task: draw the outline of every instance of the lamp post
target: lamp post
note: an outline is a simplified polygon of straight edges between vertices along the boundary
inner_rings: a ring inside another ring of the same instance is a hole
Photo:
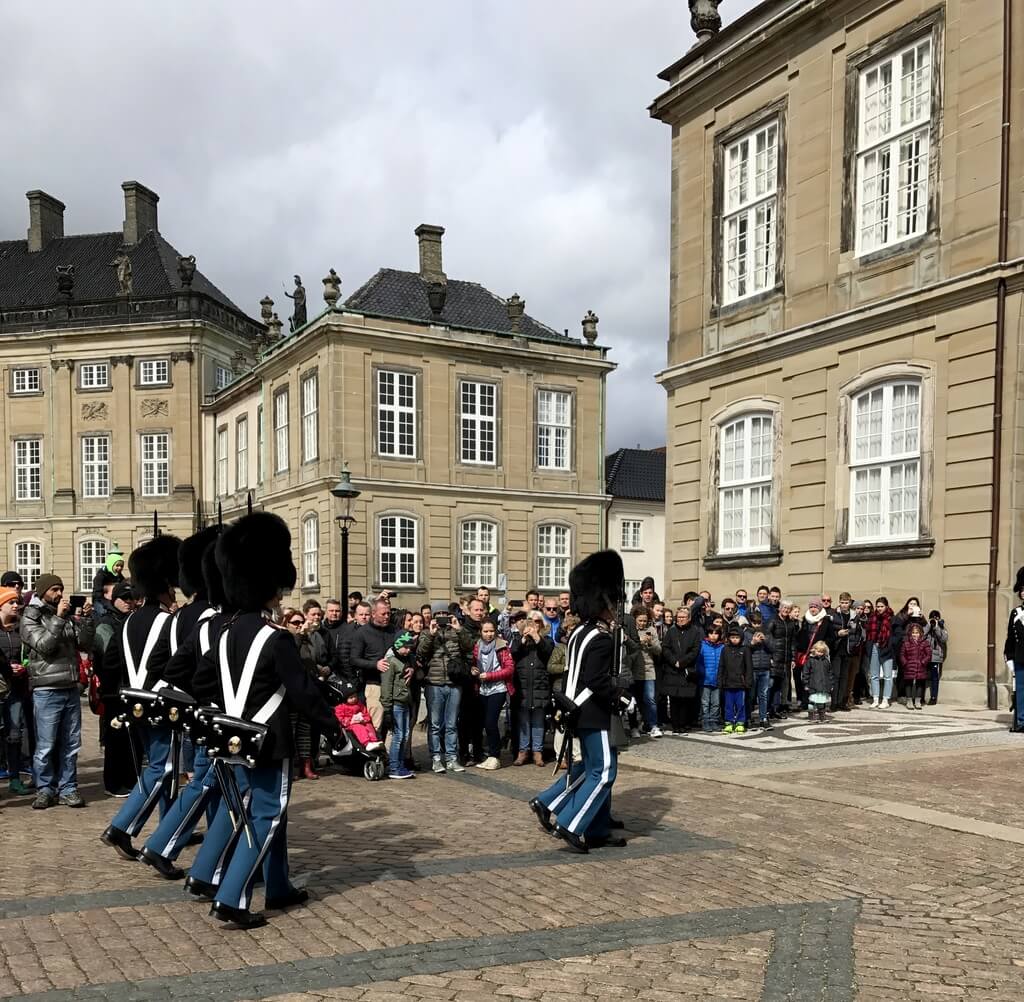
[[[352,511],[353,502],[362,493],[352,484],[347,463],[343,463],[339,480],[330,493],[341,502],[341,513],[334,519],[338,524],[341,534],[341,599],[344,608],[348,610],[349,580],[349,565],[348,560],[349,528],[355,521]]]

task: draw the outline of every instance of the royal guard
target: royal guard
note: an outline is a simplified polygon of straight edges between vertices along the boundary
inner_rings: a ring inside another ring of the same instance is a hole
[[[1010,731],[1016,733],[1024,733],[1024,677],[1024,566],[1017,571],[1014,592],[1021,603],[1011,609],[1004,648],[1004,657],[1011,674],[1014,687],[1013,713]]]
[[[566,742],[570,748],[573,735],[581,742],[582,760],[573,764],[566,777],[561,777],[529,804],[545,831],[563,839],[572,850],[586,854],[592,848],[626,845],[624,840],[611,834],[611,827],[622,827],[611,818],[611,793],[617,770],[617,743],[612,737],[613,716],[618,717],[623,697],[615,667],[616,644],[613,638],[617,613],[624,601],[624,577],[622,560],[616,551],[606,550],[587,557],[572,570],[569,577],[572,610],[582,621],[569,637],[563,691],[556,703],[568,728]]]
[[[129,570],[134,590],[143,598],[143,604],[128,617],[121,632],[113,635],[107,650],[108,663],[122,665],[122,689],[139,693],[137,701],[129,700],[128,726],[140,729],[147,762],[134,789],[101,838],[124,858],[135,861],[141,853],[130,842],[139,833],[159,803],[161,818],[172,803],[171,791],[177,764],[172,753],[172,732],[170,726],[149,723],[148,704],[142,694],[155,693],[165,684],[163,676],[170,654],[171,607],[174,603],[179,571],[178,556],[181,540],[171,535],[159,535],[138,547],[129,557]]]
[[[296,581],[289,529],[280,517],[262,511],[240,518],[220,535],[215,552],[227,602],[236,612],[221,630],[195,676],[195,693],[200,702],[217,704],[227,717],[242,721],[261,731],[259,747],[248,765],[233,764],[235,792],[247,799],[246,824],[239,826],[226,796],[191,869],[187,888],[192,895],[212,897],[211,916],[239,927],[250,928],[266,924],[263,915],[250,910],[254,882],[262,870],[268,911],[304,904],[309,894],[294,887],[289,880],[287,849],[287,809],[291,788],[293,741],[289,712],[301,713],[334,739],[341,737],[337,721],[301,661],[292,636],[269,619],[284,593],[293,589]]]

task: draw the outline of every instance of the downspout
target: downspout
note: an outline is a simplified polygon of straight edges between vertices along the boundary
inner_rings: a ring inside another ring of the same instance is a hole
[[[996,680],[996,603],[998,580],[999,539],[1001,516],[1003,390],[1005,359],[1005,338],[1007,285],[1005,276],[999,278],[997,287],[994,374],[992,474],[992,493],[987,604],[987,703],[990,710],[998,709],[998,692]],[[1011,9],[1013,0],[1004,0],[1003,23],[1002,110],[1001,143],[1000,204],[998,247],[999,265],[1005,267],[1008,255],[1009,215],[1010,126],[1012,87],[1012,32]]]

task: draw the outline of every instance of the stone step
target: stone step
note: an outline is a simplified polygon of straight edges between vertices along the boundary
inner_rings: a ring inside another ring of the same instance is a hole
[[[983,676],[975,680],[967,681],[955,678],[948,678],[944,673],[939,689],[941,705],[952,704],[968,707],[985,707],[987,703],[987,683]],[[998,684],[998,709],[1003,710],[1008,709],[1011,690],[1008,684]]]

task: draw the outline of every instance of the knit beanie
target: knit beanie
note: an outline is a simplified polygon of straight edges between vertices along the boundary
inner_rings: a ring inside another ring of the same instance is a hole
[[[17,590],[15,588],[5,587],[0,587],[0,607],[10,602],[19,598]]]
[[[56,586],[64,587],[64,583],[60,577],[51,573],[45,573],[36,578],[33,589],[34,593],[42,598],[48,590]]]

